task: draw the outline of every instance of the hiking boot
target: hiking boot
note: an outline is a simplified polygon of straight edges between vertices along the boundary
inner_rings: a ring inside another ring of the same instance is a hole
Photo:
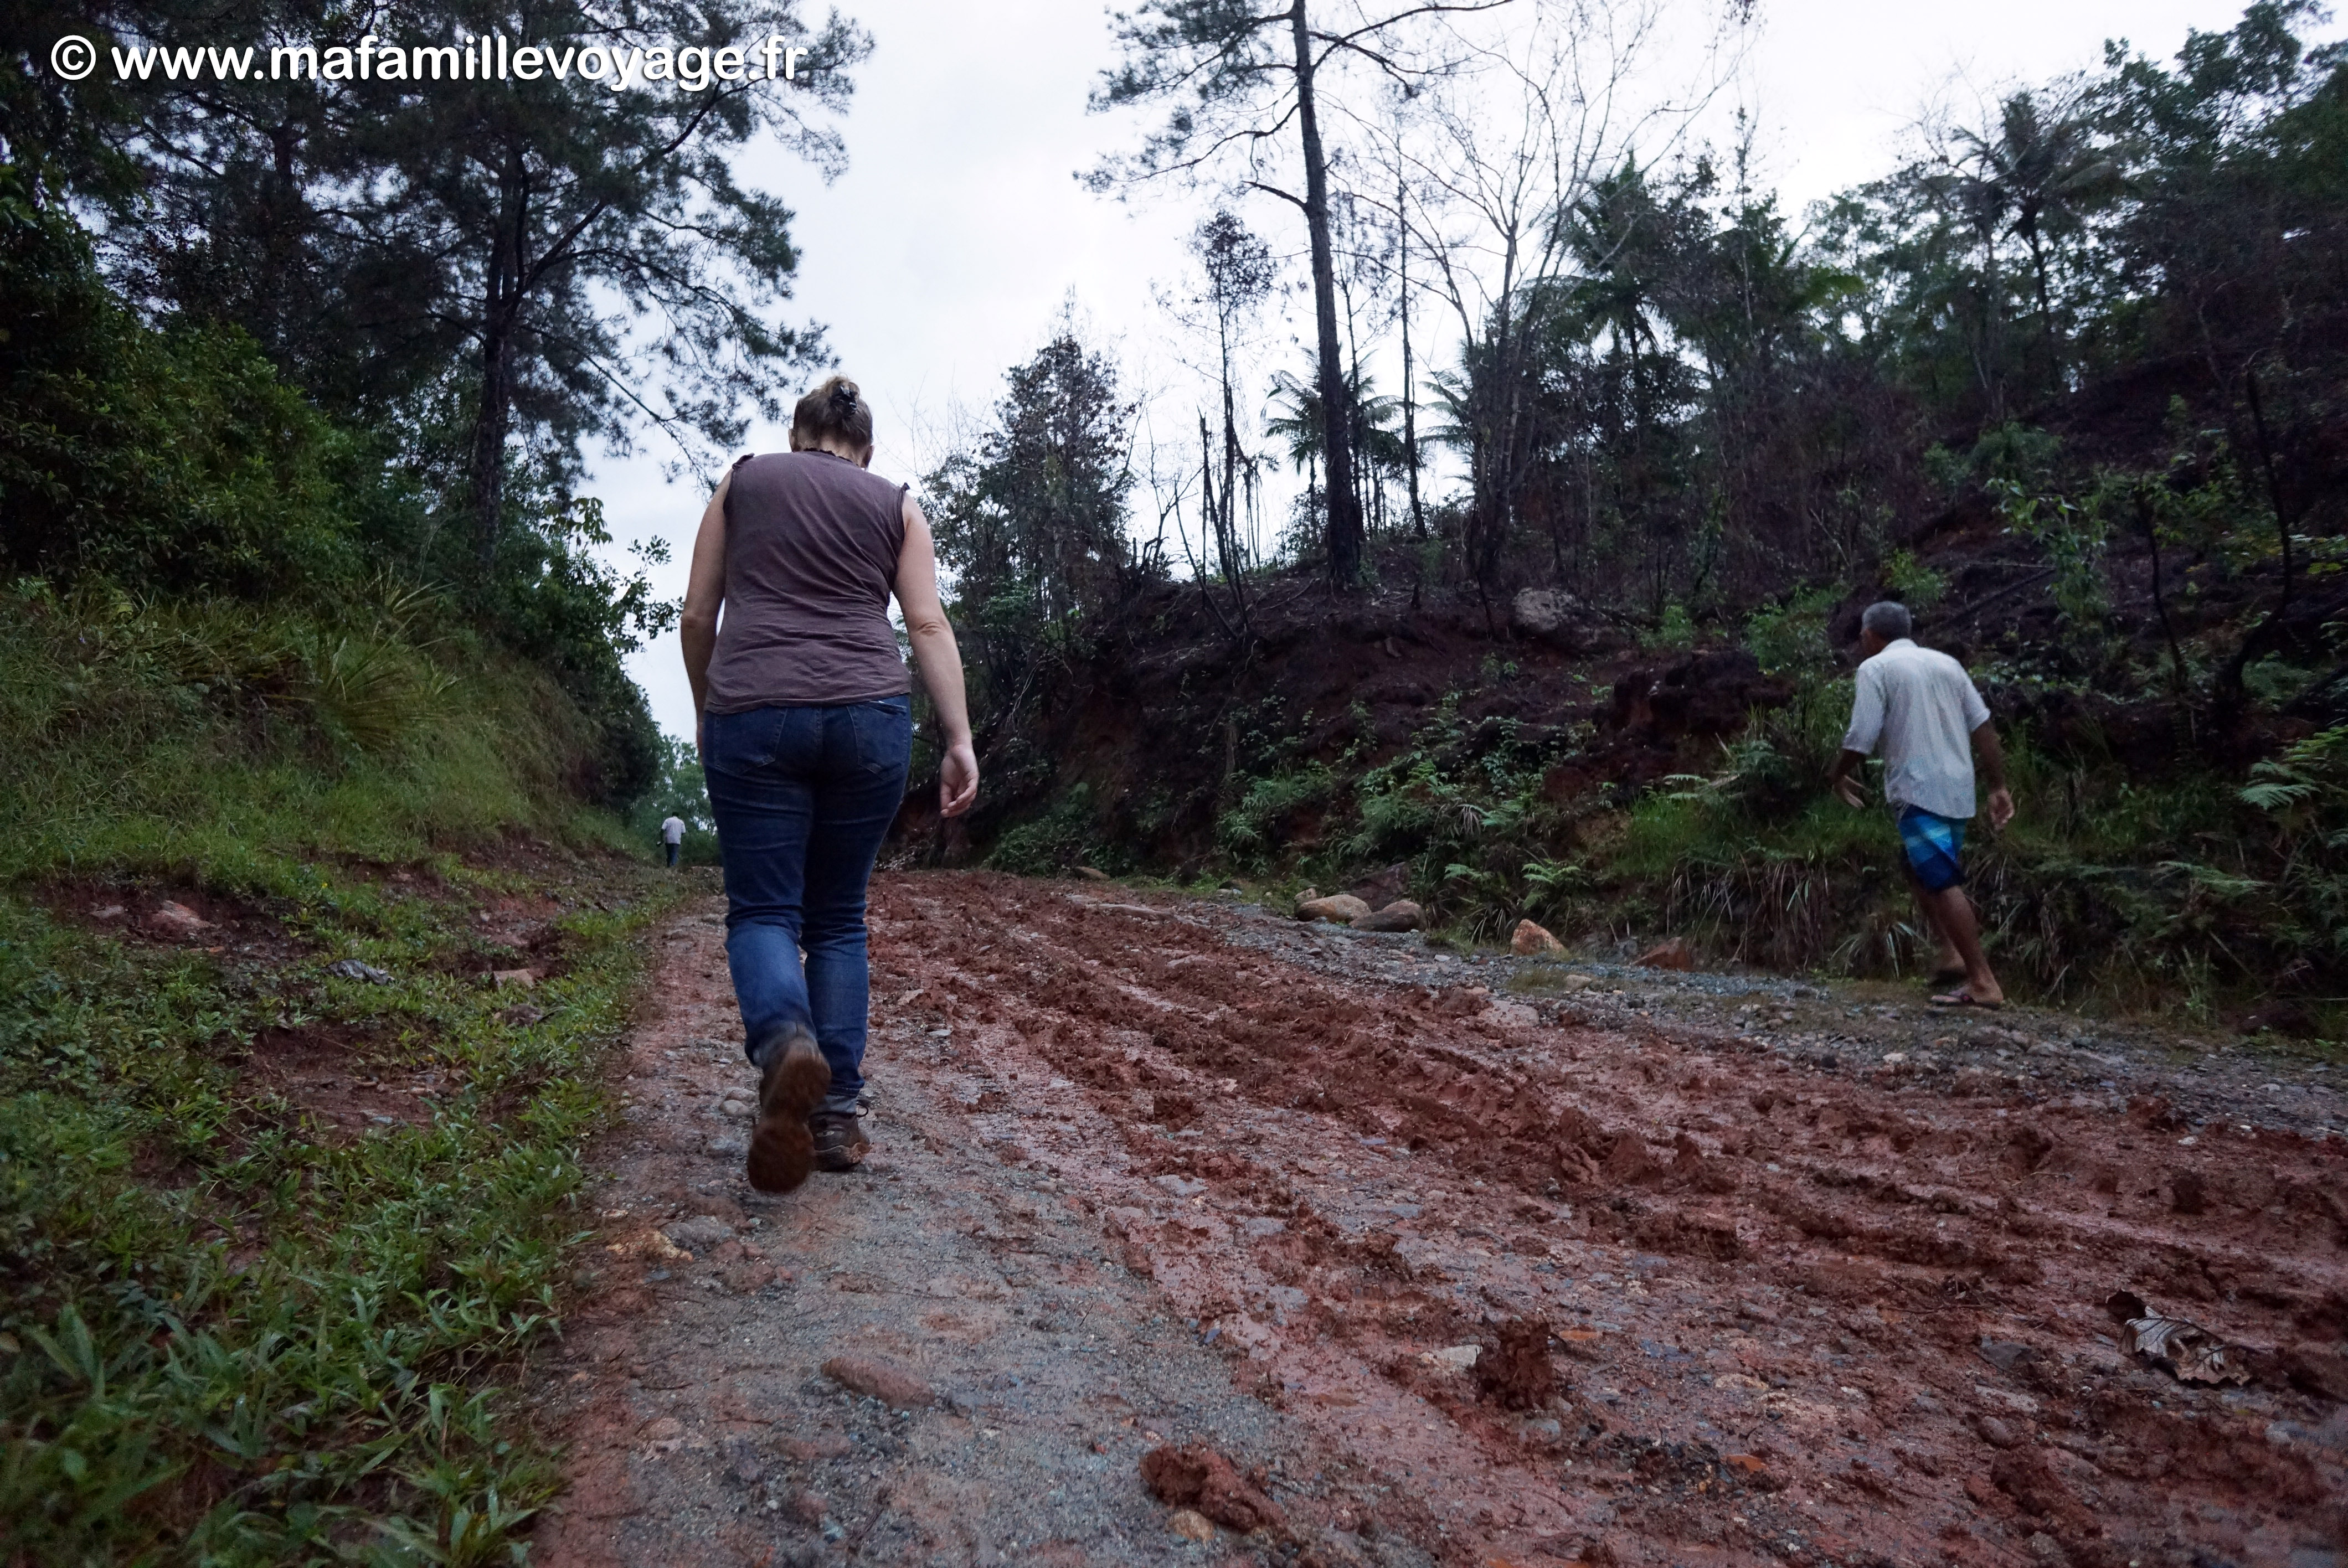
[[[829,1173],[843,1173],[856,1169],[870,1149],[870,1141],[863,1132],[859,1116],[848,1112],[825,1112],[810,1116],[808,1124],[813,1144],[813,1159],[818,1168]]]
[[[747,1180],[756,1190],[772,1193],[788,1193],[805,1182],[815,1160],[815,1149],[808,1118],[828,1091],[832,1073],[813,1037],[802,1029],[790,1032],[771,1050],[761,1077],[758,1118],[750,1140],[746,1164]]]

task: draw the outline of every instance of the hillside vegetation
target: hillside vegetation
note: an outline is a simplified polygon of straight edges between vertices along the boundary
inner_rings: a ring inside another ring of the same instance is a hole
[[[0,1563],[506,1563],[559,1476],[504,1389],[559,1327],[587,1136],[605,1122],[604,1053],[627,1021],[642,962],[638,933],[675,895],[622,823],[665,755],[620,659],[662,611],[585,553],[601,531],[594,509],[518,461],[495,556],[482,570],[440,526],[449,505],[407,426],[326,414],[238,326],[184,314],[142,315],[98,272],[88,239],[15,165],[0,171],[0,809],[12,825],[0,852]]]
[[[2115,45],[2101,70],[2016,90],[1922,138],[1906,163],[1794,222],[1747,180],[1743,151],[1657,166],[1629,158],[1551,213],[1532,272],[1470,327],[1418,407],[1353,366],[1351,423],[1371,541],[1357,576],[1333,575],[1323,543],[1323,406],[1303,377],[1277,381],[1268,454],[1203,420],[1193,460],[1146,450],[1110,362],[1066,332],[1012,377],[991,427],[928,481],[974,666],[991,794],[967,836],[908,821],[926,854],[1042,870],[1086,859],[1122,870],[1408,890],[1464,936],[1488,938],[1527,915],[1594,942],[1684,933],[1717,958],[1849,974],[1913,974],[1922,959],[1888,822],[1845,809],[1820,788],[1848,713],[1849,649],[1865,603],[1901,599],[1987,692],[2015,754],[2023,817],[1974,856],[1996,958],[2028,995],[2191,1014],[2339,1040],[2348,975],[2348,56],[2305,42],[2312,7],[2271,0],[2161,61]],[[1199,231],[1195,293],[1229,375],[1265,251],[1226,213]],[[1434,206],[1423,231],[1362,215],[1352,284],[1364,333],[1442,291],[1402,287],[1405,246],[1441,246]],[[1249,550],[1257,469],[1277,456],[1309,481],[1275,548]],[[1447,446],[1465,482],[1439,489],[1426,445]]]

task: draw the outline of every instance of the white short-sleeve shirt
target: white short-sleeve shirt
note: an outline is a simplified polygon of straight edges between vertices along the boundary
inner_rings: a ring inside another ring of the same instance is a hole
[[[1971,818],[1977,808],[1971,734],[1992,715],[1963,667],[1954,659],[1902,637],[1861,664],[1856,675],[1853,713],[1842,747],[1866,755],[1875,753],[1879,743],[1886,767],[1885,797],[1894,805],[1910,805],[1945,818]]]
[[[678,816],[671,815],[660,825],[664,841],[668,844],[680,844],[687,826]]]

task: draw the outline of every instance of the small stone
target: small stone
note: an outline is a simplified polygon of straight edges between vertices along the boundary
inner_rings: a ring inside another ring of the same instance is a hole
[[[1353,928],[1365,931],[1406,932],[1425,928],[1424,908],[1413,900],[1398,899],[1375,911],[1354,920]]]
[[[729,1478],[741,1485],[756,1484],[766,1477],[768,1466],[766,1458],[747,1437],[736,1437],[727,1440],[724,1447],[726,1471]]]
[[[1183,1509],[1176,1512],[1169,1520],[1169,1528],[1177,1534],[1188,1540],[1198,1542],[1212,1542],[1217,1532],[1213,1524],[1195,1510]]]
[[[1110,880],[1109,876],[1104,872],[1092,866],[1081,865],[1076,867],[1076,875],[1084,880],[1104,882]]]
[[[119,904],[111,904],[92,910],[91,918],[99,921],[110,921],[123,918],[127,913],[126,907]]]
[[[822,1373],[852,1391],[880,1399],[894,1409],[924,1408],[935,1402],[935,1393],[923,1382],[906,1369],[875,1358],[858,1357],[835,1357],[822,1363]]]
[[[820,1526],[828,1517],[829,1510],[828,1501],[819,1494],[811,1491],[803,1490],[792,1493],[785,1502],[784,1512],[796,1521],[808,1526]]]
[[[638,1436],[649,1442],[669,1441],[682,1437],[685,1431],[684,1423],[677,1418],[671,1416],[662,1416],[650,1419],[638,1430]]]
[[[540,977],[536,970],[525,968],[521,968],[493,970],[490,974],[491,984],[499,988],[533,989]]]
[[[147,923],[151,929],[167,936],[189,937],[212,928],[214,924],[177,902],[166,901],[148,917]]]
[[[1983,1442],[1995,1449],[2005,1450],[2013,1448],[2017,1440],[2011,1427],[1998,1417],[1977,1413],[1971,1421],[1974,1430]]]
[[[355,958],[346,958],[327,966],[327,973],[342,978],[380,985],[393,984],[394,977],[381,968]]]
[[[736,1233],[731,1225],[712,1214],[673,1223],[661,1227],[662,1234],[677,1245],[696,1251],[707,1251],[736,1238]]]
[[[1758,1457],[1750,1453],[1735,1453],[1724,1456],[1723,1463],[1731,1470],[1745,1477],[1751,1478],[1763,1476],[1767,1473],[1766,1464]]]
[[[2181,1215],[2197,1216],[2205,1213],[2207,1206],[2206,1184],[2198,1173],[2187,1170],[2177,1170],[2170,1173],[2169,1182],[2172,1211]]]
[[[1341,893],[1300,903],[1296,910],[1298,919],[1349,925],[1374,913],[1366,902],[1349,894]]]

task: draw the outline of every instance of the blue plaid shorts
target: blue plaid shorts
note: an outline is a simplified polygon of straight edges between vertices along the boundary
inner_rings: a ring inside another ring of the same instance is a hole
[[[1962,884],[1964,879],[1961,861],[1966,828],[1966,821],[1941,816],[1912,806],[1902,806],[1896,822],[1910,865],[1923,888],[1935,893]]]

